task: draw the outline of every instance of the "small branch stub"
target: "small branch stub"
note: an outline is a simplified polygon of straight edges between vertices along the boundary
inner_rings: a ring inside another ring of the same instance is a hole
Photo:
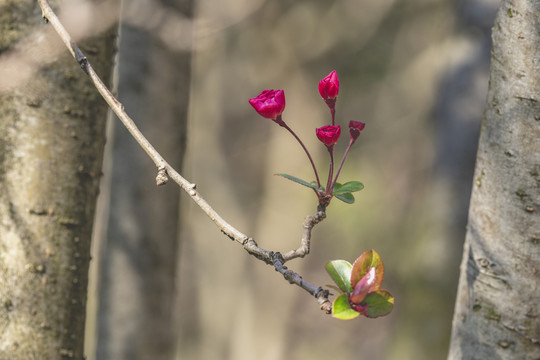
[[[71,47],[75,56],[76,61],[78,62],[84,72],[88,75],[89,75],[88,66],[88,61],[86,57],[74,41],[70,41]]]
[[[157,186],[161,186],[167,184],[168,180],[167,172],[165,168],[160,168],[158,171],[156,178],[156,184]]]
[[[193,197],[194,196],[197,194],[196,189],[196,185],[197,184],[193,183],[189,185],[188,188],[189,189],[188,194]]]

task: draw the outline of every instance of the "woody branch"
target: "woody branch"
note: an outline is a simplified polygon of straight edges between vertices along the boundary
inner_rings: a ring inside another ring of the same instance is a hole
[[[311,230],[314,226],[325,218],[325,207],[320,207],[315,215],[307,217],[303,224],[303,231],[300,248],[292,250],[283,255],[278,252],[271,251],[260,248],[254,240],[241,232],[226,221],[212,208],[196,189],[196,184],[190,182],[183,177],[166,161],[141,132],[129,115],[125,112],[124,107],[114,96],[99,77],[86,57],[71,37],[54,12],[47,0],[38,0],[45,20],[51,24],[72,55],[80,65],[82,69],[90,78],[98,91],[129,132],[156,165],[157,169],[156,184],[159,186],[167,183],[169,177],[182,188],[201,209],[218,227],[226,236],[242,245],[247,252],[262,261],[274,267],[287,281],[300,287],[316,298],[322,310],[329,314],[332,309],[332,305],[328,298],[330,292],[307,282],[298,274],[284,266],[287,261],[307,255],[310,249]]]

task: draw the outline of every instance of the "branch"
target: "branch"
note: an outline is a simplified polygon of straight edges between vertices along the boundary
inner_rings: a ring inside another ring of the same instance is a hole
[[[304,281],[300,275],[289,269],[284,265],[285,261],[283,257],[280,253],[273,253],[272,257],[273,259],[273,264],[276,270],[282,274],[285,279],[289,281],[289,283],[294,284],[302,288],[315,297],[316,297],[321,309],[322,310],[329,314],[332,312],[332,304],[329,300],[328,297],[330,294],[328,290],[325,290],[321,287],[317,287],[309,283]]]
[[[318,211],[315,215],[306,217],[302,226],[304,230],[302,235],[301,244],[299,248],[295,250],[292,250],[284,254],[283,257],[284,263],[295,258],[300,257],[302,258],[310,252],[310,247],[311,231],[314,226],[326,218],[325,208],[321,205],[319,205]]]
[[[169,177],[181,187],[202,210],[219,228],[226,236],[242,245],[247,252],[269,265],[273,265],[276,271],[280,272],[291,284],[295,284],[316,297],[321,309],[330,314],[333,306],[328,299],[329,292],[304,281],[300,275],[284,266],[286,262],[298,257],[303,257],[309,253],[311,233],[312,228],[326,217],[324,206],[320,205],[316,214],[306,218],[303,224],[304,229],[299,249],[288,251],[284,256],[279,253],[260,248],[255,241],[235,228],[221,217],[196,190],[196,184],[189,182],[172,167],[166,161],[146,138],[138,128],[135,123],[124,110],[124,106],[118,101],[98,76],[85,56],[66,30],[50,6],[47,0],[38,0],[45,20],[51,24],[72,55],[80,65],[82,69],[90,78],[101,95],[126,128],[155,164],[158,170],[155,183],[159,186],[167,183]]]

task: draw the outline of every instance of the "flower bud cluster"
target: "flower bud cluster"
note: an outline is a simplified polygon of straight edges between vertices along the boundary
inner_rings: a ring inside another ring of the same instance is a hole
[[[313,168],[315,175],[318,188],[316,192],[321,204],[328,205],[329,200],[332,196],[332,192],[344,162],[351,146],[359,137],[365,126],[363,122],[352,120],[349,123],[349,130],[350,138],[349,143],[335,177],[333,176],[334,164],[334,146],[339,140],[341,133],[341,126],[335,124],[335,106],[337,98],[339,94],[340,86],[339,80],[336,71],[332,71],[318,83],[318,90],[320,95],[330,109],[331,117],[331,124],[315,129],[316,136],[327,148],[330,155],[330,165],[326,187],[322,187],[315,165],[309,152],[301,140],[294,132],[284,121],[282,115],[285,109],[285,96],[283,90],[264,90],[256,97],[248,100],[258,114],[265,118],[272,120],[289,131],[300,144],[306,153]]]

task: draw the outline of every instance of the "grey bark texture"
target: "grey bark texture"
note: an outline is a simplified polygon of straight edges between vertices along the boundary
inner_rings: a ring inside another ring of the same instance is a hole
[[[179,253],[179,208],[180,188],[173,183],[156,188],[155,177],[158,169],[119,122],[115,122],[112,150],[112,164],[109,186],[110,198],[108,208],[107,228],[100,250],[98,332],[96,355],[97,359],[173,359],[175,350],[177,329],[175,318],[176,273]],[[172,50],[155,37],[156,33],[128,24],[122,24],[119,51],[119,78],[118,89],[119,99],[133,117],[141,130],[174,168],[180,170],[185,149],[187,114],[189,100],[191,52]],[[165,5],[170,11],[190,16],[193,1],[189,0],[176,0],[168,3],[163,1],[156,4],[157,9]],[[130,4],[132,11],[137,11],[137,1]]]
[[[540,279],[540,71],[540,0],[507,0],[502,2],[496,18],[492,36],[493,42],[489,91],[481,130],[470,210],[454,317],[449,359],[540,359],[540,308],[539,303]]]
[[[90,241],[101,168],[107,106],[80,67],[71,57],[66,49],[60,59],[36,72],[27,84],[0,94],[0,359],[42,359],[83,358],[83,349],[88,270],[90,258]],[[0,55],[9,52],[22,37],[48,26],[41,20],[41,11],[36,1],[27,0],[7,0],[0,5],[2,33],[0,44]],[[113,65],[115,35],[109,31],[98,38],[88,40],[81,44],[82,51],[91,50],[89,58],[104,80],[110,77]],[[34,61],[39,64],[39,59],[20,58],[21,62]]]

